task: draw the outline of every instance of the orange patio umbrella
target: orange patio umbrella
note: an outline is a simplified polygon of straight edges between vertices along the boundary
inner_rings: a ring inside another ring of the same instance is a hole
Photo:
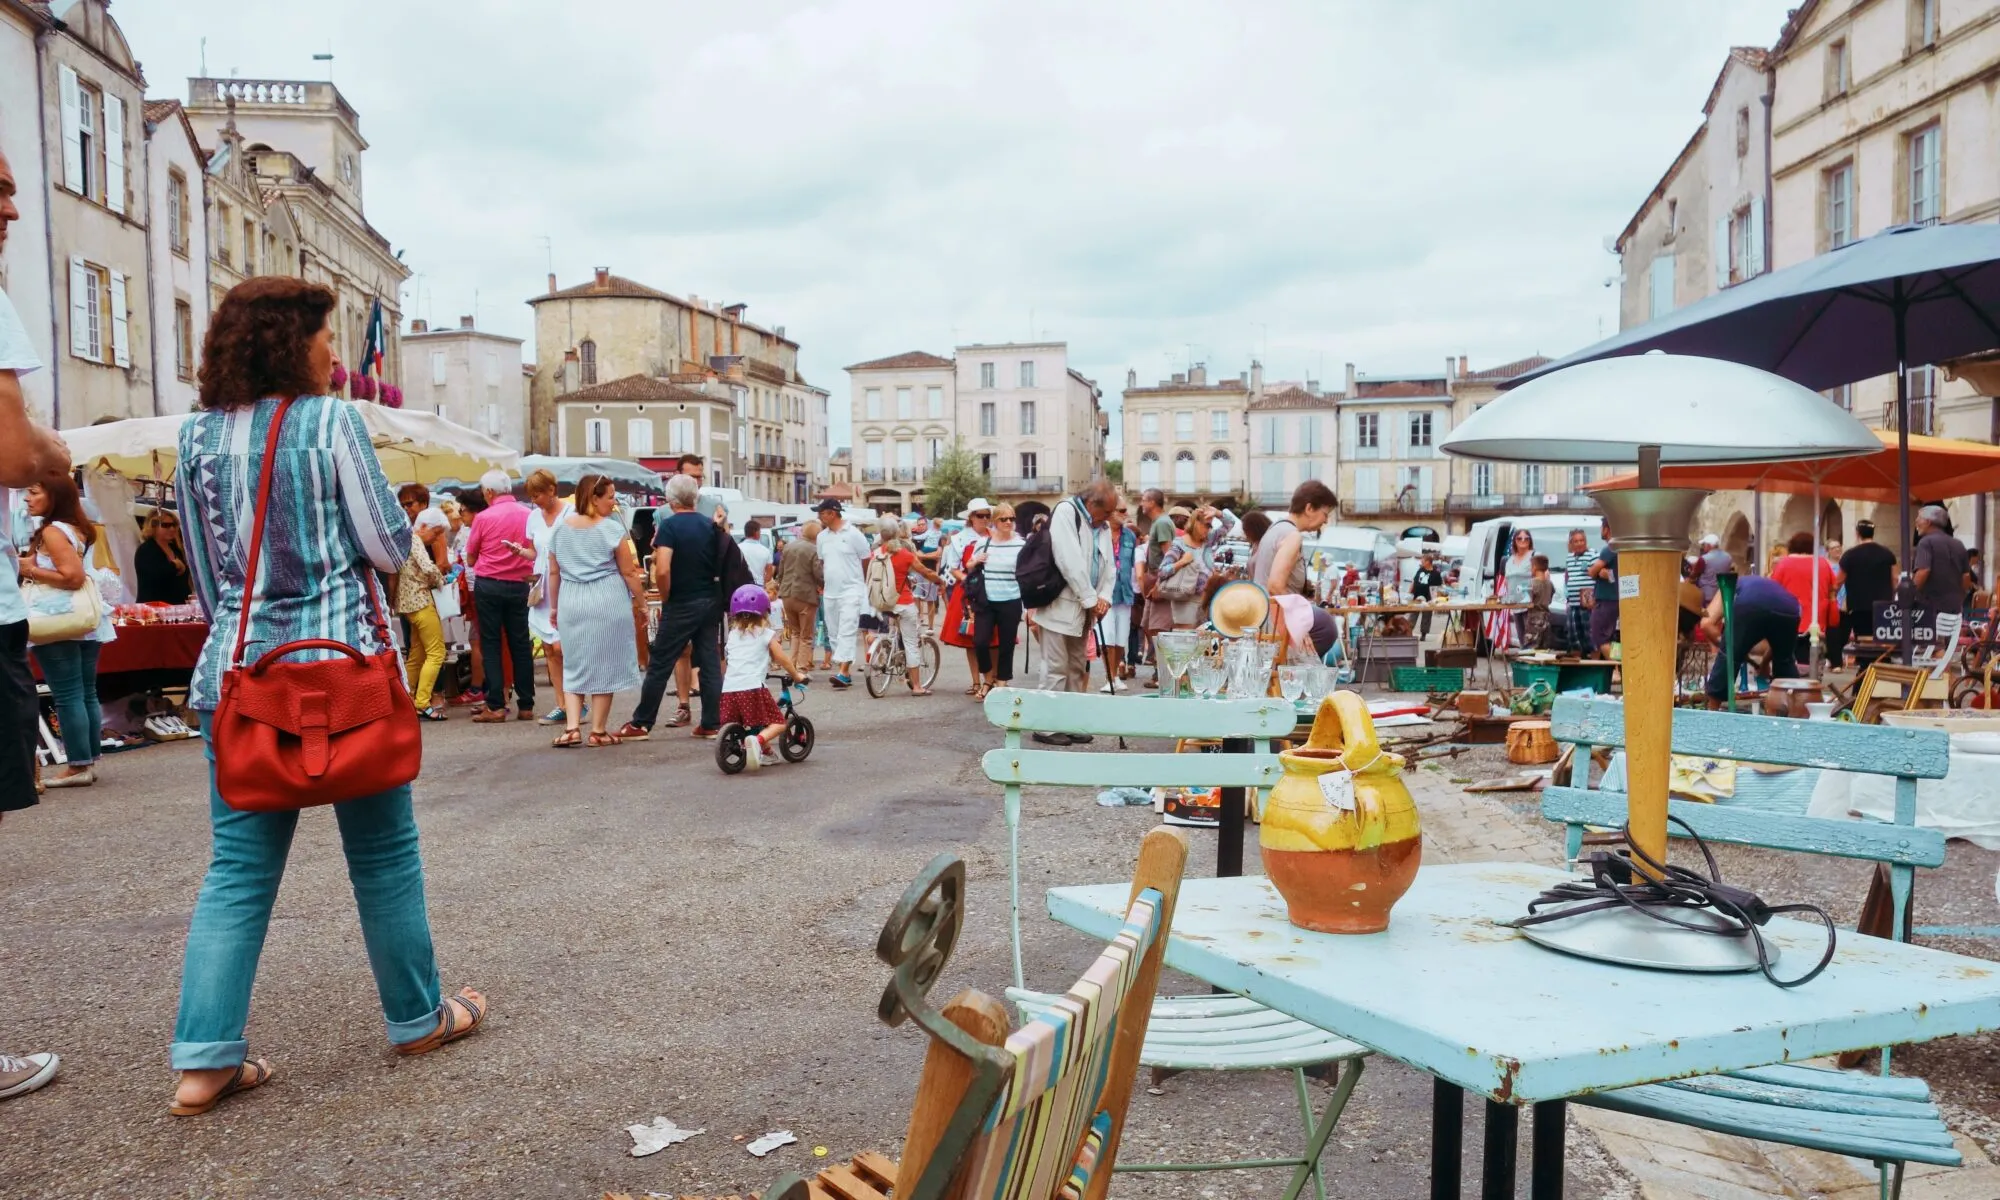
[[[1716,490],[1742,490],[1812,495],[1814,555],[1820,554],[1820,505],[1822,497],[1889,504],[1899,503],[1897,435],[1894,430],[1873,430],[1882,445],[1879,453],[1840,458],[1784,462],[1662,467],[1662,486]],[[1937,500],[2000,489],[2000,446],[1943,438],[1913,435],[1908,438],[1908,477],[1911,496]],[[1814,587],[1808,624],[1815,666],[1822,634],[1819,607],[1819,588]],[[1617,475],[1586,486],[1588,491],[1634,489],[1638,477],[1635,473]]]
[[[1883,446],[1879,453],[1843,458],[1770,463],[1747,463],[1706,466],[1663,466],[1661,486],[1821,495],[1827,498],[1894,504],[1899,501],[1896,431],[1873,430]],[[1912,496],[1940,499],[2000,490],[2000,446],[1946,438],[1913,435],[1908,438],[1910,457],[1909,480]],[[1616,475],[1586,486],[1589,491],[1629,489],[1636,486],[1637,474]]]

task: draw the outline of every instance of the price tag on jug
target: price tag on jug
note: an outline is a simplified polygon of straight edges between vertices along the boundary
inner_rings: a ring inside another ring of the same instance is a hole
[[[1319,786],[1324,800],[1331,807],[1339,811],[1350,812],[1356,809],[1354,778],[1350,771],[1329,771],[1319,777]]]

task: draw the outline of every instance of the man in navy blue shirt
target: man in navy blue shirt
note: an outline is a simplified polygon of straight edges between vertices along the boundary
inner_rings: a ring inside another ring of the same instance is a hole
[[[1800,612],[1798,601],[1784,587],[1767,576],[1745,575],[1738,579],[1732,615],[1733,661],[1740,665],[1759,642],[1768,643],[1770,671],[1772,679],[1799,678],[1795,652]],[[1720,708],[1727,693],[1727,674],[1724,655],[1718,652],[1704,689],[1710,709]],[[1722,598],[1720,593],[1711,601],[1701,624],[1710,640],[1719,646],[1722,640]]]

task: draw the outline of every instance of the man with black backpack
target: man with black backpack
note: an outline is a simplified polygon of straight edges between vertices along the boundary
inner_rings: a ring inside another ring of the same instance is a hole
[[[1087,632],[1109,609],[1115,583],[1116,559],[1110,539],[1109,521],[1117,501],[1118,491],[1108,480],[1095,480],[1051,513],[1046,528],[1031,537],[1018,560],[1016,572],[1025,606],[1033,610],[1053,688],[1081,693],[1088,690]],[[1046,744],[1069,744],[1081,740],[1065,734],[1036,733],[1035,739]]]

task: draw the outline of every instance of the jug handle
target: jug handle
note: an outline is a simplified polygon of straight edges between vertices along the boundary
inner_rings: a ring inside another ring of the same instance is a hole
[[[1381,756],[1379,741],[1365,699],[1358,693],[1347,690],[1338,690],[1326,697],[1308,745],[1320,749],[1341,749],[1343,763],[1348,770],[1358,770]],[[1328,708],[1337,721],[1337,728],[1324,728],[1328,723],[1324,721]],[[1326,745],[1323,734],[1338,732],[1338,744]]]

